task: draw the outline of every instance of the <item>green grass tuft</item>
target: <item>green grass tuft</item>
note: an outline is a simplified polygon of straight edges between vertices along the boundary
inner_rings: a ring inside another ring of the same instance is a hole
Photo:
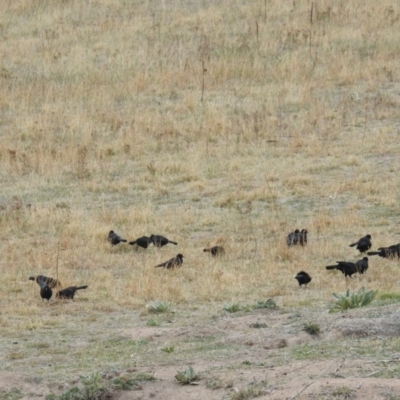
[[[276,302],[272,299],[268,299],[267,301],[258,301],[256,305],[252,308],[257,309],[264,309],[262,308],[271,309],[276,309],[277,307],[277,306]]]
[[[311,335],[315,335],[315,336],[319,335],[320,331],[320,328],[318,324],[310,323],[305,323],[303,326],[303,330]]]
[[[169,308],[169,304],[167,302],[161,301],[157,301],[146,306],[149,313],[163,313],[167,312]]]
[[[229,313],[235,313],[241,310],[242,309],[240,305],[236,303],[228,306],[223,307],[225,308],[223,309]]]
[[[258,383],[251,383],[245,387],[239,390],[230,397],[230,400],[246,400],[256,398],[262,396],[266,394],[266,389],[267,385],[265,381]]]

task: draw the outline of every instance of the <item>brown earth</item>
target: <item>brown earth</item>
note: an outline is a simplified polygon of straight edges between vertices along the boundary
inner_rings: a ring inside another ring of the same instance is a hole
[[[109,396],[117,400],[139,399],[173,399],[180,400],[203,399],[245,399],[244,391],[254,388],[259,398],[272,399],[400,399],[400,380],[375,377],[385,375],[385,370],[389,365],[396,366],[400,361],[400,354],[389,347],[388,352],[374,353],[370,351],[358,356],[349,353],[348,347],[341,352],[341,344],[352,347],[366,346],[370,349],[399,336],[400,328],[397,307],[390,305],[375,309],[361,309],[341,314],[329,314],[324,310],[311,310],[257,309],[235,313],[223,313],[206,321],[197,319],[196,314],[182,319],[177,311],[159,327],[139,327],[119,326],[114,335],[137,340],[145,340],[156,353],[173,342],[177,348],[179,344],[206,343],[212,338],[213,346],[187,355],[181,346],[177,358],[166,361],[153,356],[141,362],[140,366],[125,371],[113,372],[109,376],[105,373],[104,380],[122,373],[136,373],[143,372],[154,376],[155,380],[143,382],[133,390],[116,392]],[[13,399],[43,398],[50,393],[63,393],[76,384],[77,379],[65,384],[56,385],[43,379],[33,378],[28,369],[26,373],[0,372],[0,398]],[[177,371],[184,369],[189,364],[201,376],[195,385],[179,385],[174,378]],[[303,329],[304,321],[317,321],[322,331],[318,336],[308,334]],[[324,360],[312,350],[323,351],[325,344],[335,346],[334,356],[330,353]],[[310,354],[302,359],[293,357],[293,350],[308,346]],[[149,316],[136,315],[137,322]],[[221,348],[226,351],[216,353]]]

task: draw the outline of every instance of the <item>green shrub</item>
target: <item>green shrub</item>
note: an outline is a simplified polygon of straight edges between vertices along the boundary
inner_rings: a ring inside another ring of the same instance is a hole
[[[196,384],[194,383],[199,377],[195,372],[191,366],[188,366],[185,370],[181,371],[180,371],[175,375],[175,379],[181,384]]]
[[[358,292],[351,293],[349,288],[343,295],[339,295],[334,293],[332,295],[335,299],[334,303],[330,307],[330,312],[336,312],[343,311],[354,308],[361,307],[365,306],[372,302],[375,297],[377,293],[377,290],[372,290],[366,293],[363,286]]]

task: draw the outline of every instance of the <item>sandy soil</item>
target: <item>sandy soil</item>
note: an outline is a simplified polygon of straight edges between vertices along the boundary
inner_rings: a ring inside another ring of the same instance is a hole
[[[282,400],[291,399],[400,399],[400,380],[376,378],[389,363],[400,363],[400,355],[394,351],[389,357],[372,357],[368,355],[355,358],[338,352],[337,357],[324,360],[318,359],[294,360],[288,356],[291,346],[346,340],[350,338],[373,341],[396,337],[400,332],[399,312],[391,305],[377,318],[368,318],[368,311],[358,310],[344,314],[329,314],[325,312],[314,312],[313,318],[319,315],[321,335],[313,336],[299,329],[306,316],[300,311],[290,312],[279,310],[255,310],[245,313],[225,314],[209,323],[192,320],[185,325],[175,326],[132,328],[122,325],[120,334],[137,339],[146,339],[157,349],[179,340],[205,340],[210,336],[218,338],[215,346],[227,346],[233,350],[225,357],[217,359],[209,352],[200,352],[191,358],[167,363],[150,360],[145,368],[138,368],[134,371],[154,374],[155,381],[144,382],[134,390],[114,393],[111,397],[118,400],[139,399],[173,399],[177,400],[212,399],[229,399],[236,394],[238,400],[252,397],[239,397],[240,391],[257,387],[258,398]],[[43,398],[50,393],[64,393],[68,388],[64,386],[56,387],[41,379],[32,379],[28,371],[24,374],[0,371],[0,399]],[[196,385],[179,385],[174,378],[177,371],[183,369],[190,364],[201,376]]]

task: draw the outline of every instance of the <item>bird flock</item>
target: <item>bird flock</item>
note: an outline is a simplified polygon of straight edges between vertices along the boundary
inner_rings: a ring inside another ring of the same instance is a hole
[[[149,236],[143,236],[133,241],[129,241],[129,245],[136,245],[143,248],[148,249],[149,244],[153,244],[155,247],[160,248],[170,243],[170,244],[177,245],[178,243],[170,240],[162,235],[155,235],[153,234]],[[162,268],[171,269],[181,266],[183,262],[184,257],[180,252],[177,256],[165,262],[155,266],[155,268],[164,267]],[[108,240],[113,246],[118,244],[122,242],[127,242],[127,240],[122,238],[111,229],[108,236]]]
[[[46,300],[49,301],[53,295],[53,289],[57,289],[56,298],[73,300],[75,295],[78,290],[87,289],[88,285],[78,286],[71,286],[61,290],[62,284],[56,279],[40,275],[29,277],[29,280],[36,281],[41,289],[39,293],[42,301]],[[126,243],[146,249],[152,244],[155,248],[160,248],[169,244],[178,245],[178,243],[168,239],[164,236],[151,234],[150,236],[143,236],[129,242],[111,230],[107,238],[112,247],[121,243]],[[367,234],[356,242],[350,244],[349,247],[355,247],[361,254],[366,253],[371,256],[378,255],[383,258],[400,258],[400,243],[386,247],[381,247],[374,251],[368,251],[372,248],[371,235]],[[336,261],[336,265],[330,265],[326,266],[326,270],[338,270],[342,272],[346,278],[351,277],[356,273],[363,274],[368,270],[368,257],[364,257],[356,262],[344,261]],[[307,229],[296,229],[287,235],[286,241],[288,246],[303,246],[307,245],[308,239],[307,237],[308,233]],[[180,252],[174,257],[157,265],[153,268],[164,268],[169,270],[182,266],[184,257]],[[302,286],[307,287],[307,284],[311,282],[312,278],[306,271],[299,271],[295,277],[300,287]],[[225,255],[225,248],[221,246],[214,246],[203,250],[215,257]]]
[[[36,276],[30,276],[28,280],[36,281],[40,288],[39,294],[43,301],[46,300],[49,302],[53,295],[53,289],[57,289],[56,298],[63,299],[69,299],[73,300],[75,295],[78,290],[87,289],[88,285],[78,286],[71,286],[61,290],[62,284],[56,279],[42,275],[38,275]],[[150,244],[153,244],[156,248],[160,248],[168,244],[178,245],[179,244],[161,235],[156,235],[152,234],[149,236],[144,236],[140,237],[135,240],[128,243],[130,245],[136,245],[145,249],[147,249]],[[162,263],[155,266],[155,268],[164,268],[169,270],[182,265],[184,257],[180,252],[176,256]],[[112,230],[108,234],[107,241],[113,246],[123,243],[127,243],[129,241],[120,236]],[[221,246],[215,246],[213,247],[204,249],[204,252],[208,252],[213,256],[220,256],[225,254],[225,249]]]
[[[375,251],[368,251],[372,248],[371,235],[367,234],[366,236],[362,237],[356,242],[349,245],[349,247],[355,247],[361,254],[364,253],[371,256],[378,255],[383,258],[400,258],[400,243],[386,247],[382,247]],[[368,258],[366,256],[356,262],[342,261],[336,261],[336,265],[331,265],[325,266],[326,270],[338,270],[342,272],[346,278],[348,277],[352,278],[352,275],[356,273],[363,274],[368,270]],[[299,245],[304,246],[307,244],[307,234],[308,232],[305,228],[300,231],[297,229],[287,235],[287,246]],[[303,284],[306,287],[309,282],[311,282],[312,278],[306,271],[301,271],[294,277],[298,281],[300,288]]]
[[[49,301],[53,294],[53,289],[58,289],[56,297],[60,299],[73,299],[77,290],[85,289],[89,287],[87,285],[79,286],[80,287],[75,286],[71,286],[61,290],[59,290],[62,286],[59,280],[49,277],[42,275],[35,276],[30,276],[28,280],[36,281],[40,287],[40,291],[39,293],[43,301],[45,300]]]
[[[136,245],[145,249],[147,249],[150,244],[153,244],[155,247],[160,248],[168,244],[178,245],[178,243],[168,239],[164,236],[151,234],[150,236],[143,236],[139,238],[128,243],[130,245]],[[173,269],[176,267],[180,267],[183,263],[184,256],[179,252],[175,257],[162,263],[155,266],[154,268],[160,268]],[[108,233],[108,240],[113,246],[118,244],[122,242],[129,242],[125,239],[124,239],[112,230]],[[204,252],[209,252],[213,256],[220,256],[225,254],[225,249],[221,246],[215,246],[204,250]]]

